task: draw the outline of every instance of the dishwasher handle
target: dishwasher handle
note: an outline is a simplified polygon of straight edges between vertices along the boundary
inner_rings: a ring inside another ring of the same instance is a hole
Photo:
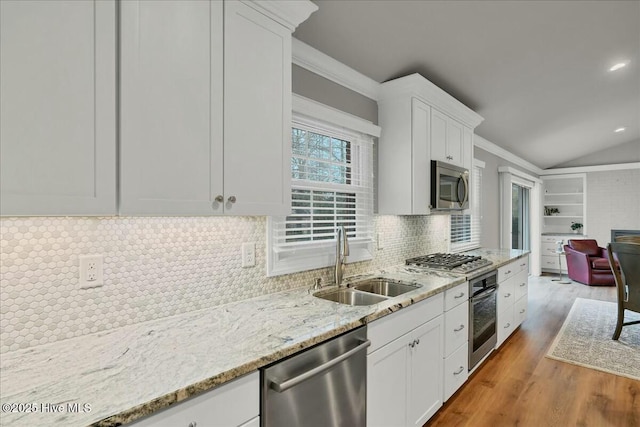
[[[293,378],[279,383],[271,380],[269,382],[269,387],[278,392],[283,392],[329,369],[347,359],[356,353],[370,346],[372,341],[366,340],[354,348],[323,364],[313,368]]]

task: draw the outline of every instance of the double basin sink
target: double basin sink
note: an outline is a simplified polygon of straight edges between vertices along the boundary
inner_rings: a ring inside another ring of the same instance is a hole
[[[341,288],[330,291],[321,291],[315,294],[316,297],[335,302],[348,305],[355,306],[371,305],[385,301],[393,297],[418,289],[421,285],[411,285],[387,279],[380,278],[376,278],[353,283],[346,288]]]

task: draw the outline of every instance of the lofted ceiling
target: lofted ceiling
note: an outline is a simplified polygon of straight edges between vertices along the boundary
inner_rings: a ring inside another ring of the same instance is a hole
[[[571,0],[541,1],[473,0],[469,1],[313,0],[320,8],[293,33],[295,37],[376,81],[381,82],[418,72],[485,118],[484,122],[475,129],[477,134],[543,169],[593,153],[637,140],[640,151],[640,1],[591,1]],[[608,69],[619,61],[629,61],[627,66],[614,72]],[[619,127],[626,127],[625,132],[613,133]]]

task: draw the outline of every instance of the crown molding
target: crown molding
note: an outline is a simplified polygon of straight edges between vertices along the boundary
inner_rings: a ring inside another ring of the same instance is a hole
[[[461,122],[465,125],[474,129],[485,119],[446,92],[434,84],[418,73],[415,73],[410,75],[385,82],[381,84],[380,93],[380,103],[401,97],[412,96],[419,98],[428,104],[435,107],[442,112]]]
[[[620,170],[640,169],[640,162],[636,162],[632,163],[616,164],[590,166],[572,167],[551,169],[547,169],[542,171],[541,175],[549,175],[572,174],[578,173],[597,172],[602,172]]]
[[[292,109],[294,113],[301,114],[313,118],[322,120],[347,129],[354,130],[358,132],[376,137],[379,137],[381,133],[381,128],[371,122],[361,118],[299,95],[293,93],[292,98]]]
[[[499,173],[508,173],[515,176],[526,180],[532,183],[538,183],[538,184],[542,183],[542,180],[532,175],[526,173],[518,169],[514,168],[510,166],[501,166],[497,168]]]
[[[544,170],[508,151],[485,139],[478,135],[474,135],[474,146],[478,147],[525,169],[538,175],[543,175]]]
[[[317,5],[308,0],[298,0],[294,1],[286,0],[243,0],[243,2],[270,17],[276,20],[286,27],[292,32],[296,29],[298,25],[308,19],[310,15],[318,9]]]
[[[380,83],[375,81],[342,63],[299,40],[294,37],[292,39],[293,64],[297,65],[338,84],[369,98],[377,101],[379,97],[379,93]]]

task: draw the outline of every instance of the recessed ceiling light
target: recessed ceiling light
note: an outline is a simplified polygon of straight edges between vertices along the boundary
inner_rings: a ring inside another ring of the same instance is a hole
[[[614,130],[615,133],[620,133],[625,131],[626,129],[625,127],[621,127]]]
[[[626,62],[621,62],[614,64],[610,69],[609,67],[609,71],[616,71],[624,67],[628,64],[628,61],[624,61]]]

